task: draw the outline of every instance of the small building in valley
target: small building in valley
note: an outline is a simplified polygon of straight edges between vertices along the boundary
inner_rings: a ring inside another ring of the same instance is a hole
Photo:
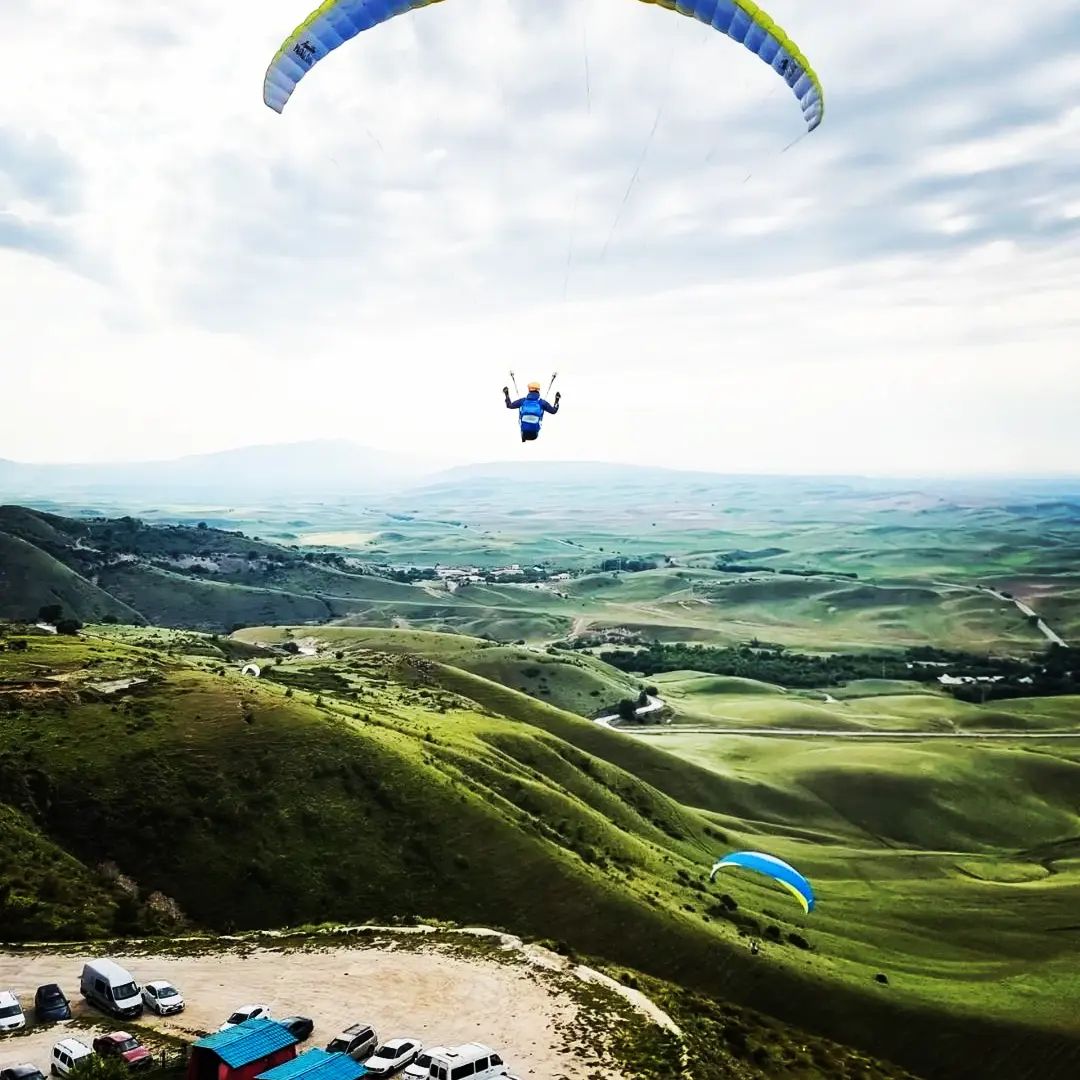
[[[257,1018],[246,1021],[227,1030],[212,1033],[196,1041],[192,1046],[187,1069],[187,1080],[254,1080],[259,1075],[296,1058],[297,1038],[279,1022],[265,1018]]]

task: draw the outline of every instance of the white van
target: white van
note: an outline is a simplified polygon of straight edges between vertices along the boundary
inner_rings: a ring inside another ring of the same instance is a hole
[[[407,1066],[401,1076],[407,1080],[426,1080],[430,1075],[429,1069],[433,1058],[443,1054],[447,1048],[441,1045],[427,1048],[422,1051],[412,1063]]]
[[[444,1050],[440,1053],[432,1053],[428,1076],[434,1080],[464,1080],[469,1077],[478,1080],[487,1080],[507,1076],[507,1069],[500,1056],[487,1046],[477,1043],[468,1043]]]
[[[0,991],[0,1032],[5,1032],[15,1030],[25,1026],[26,1020],[24,1012],[18,999],[12,991]]]
[[[79,989],[87,1001],[115,1017],[127,1019],[142,1016],[143,1004],[140,988],[128,971],[112,960],[103,959],[84,964]]]
[[[63,1039],[52,1047],[51,1072],[53,1076],[68,1075],[80,1061],[91,1056],[93,1051],[78,1039]]]

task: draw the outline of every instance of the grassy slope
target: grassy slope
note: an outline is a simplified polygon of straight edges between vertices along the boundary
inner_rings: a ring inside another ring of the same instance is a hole
[[[751,680],[726,679],[694,672],[676,672],[654,678],[665,700],[675,709],[675,723],[702,726],[761,728],[798,728],[829,731],[844,730],[920,731],[937,732],[962,731],[1048,731],[1071,730],[1080,719],[1080,698],[1065,696],[997,701],[981,705],[966,703],[918,684],[881,680],[861,680],[826,691],[792,691]]]
[[[368,649],[420,656],[450,663],[459,668],[542,700],[558,708],[588,716],[615,705],[620,699],[638,694],[643,683],[590,656],[561,651],[549,653],[535,648],[503,646],[463,635],[411,630],[341,627],[319,627],[309,632],[332,650]],[[287,638],[289,631],[280,628],[253,627],[237,632],[236,639],[247,641],[280,642]]]
[[[0,940],[46,939],[63,940],[99,936],[116,928],[116,897],[97,875],[46,837],[26,815],[0,801]],[[23,797],[18,788],[33,779],[10,775],[2,775],[6,798]]]
[[[0,532],[0,617],[15,619],[33,618],[41,606],[60,603],[66,612],[83,621],[95,621],[109,615],[132,622],[142,622],[140,613],[83,578],[46,552],[22,539]]]
[[[704,570],[661,570],[632,574],[599,574],[576,579],[567,586],[592,626],[624,625],[664,640],[748,640],[753,637],[795,646],[862,650],[869,646],[890,647],[929,644],[976,650],[1036,651],[1043,642],[1012,606],[985,594],[937,586],[843,581],[824,577],[807,578],[765,575],[733,575]]]
[[[333,607],[317,597],[196,579],[146,566],[123,564],[104,569],[100,575],[101,584],[112,595],[125,602],[139,605],[140,612],[154,625],[214,630],[226,629],[238,624],[248,624],[266,621],[312,621],[325,619],[334,613]]]
[[[105,552],[135,552],[144,558],[227,555],[234,561],[205,582],[190,573],[169,578],[165,592],[177,590],[176,603],[166,602],[159,572],[112,565],[101,573],[103,589],[117,578],[120,601],[159,622],[223,629],[239,623],[337,618],[359,625],[393,624],[541,643],[565,636],[572,628],[618,626],[638,629],[651,639],[730,642],[757,637],[798,647],[856,649],[929,643],[976,650],[1034,651],[1044,641],[1011,605],[974,591],[948,588],[939,581],[971,581],[983,565],[996,568],[998,581],[1010,570],[1022,571],[1008,545],[1037,544],[1038,534],[1004,531],[1001,514],[982,522],[970,537],[958,530],[967,517],[952,515],[933,528],[898,525],[866,529],[861,522],[782,524],[730,532],[682,527],[659,536],[647,528],[644,540],[625,533],[611,547],[612,535],[575,533],[581,540],[551,540],[553,522],[530,523],[550,534],[532,539],[515,532],[490,533],[493,557],[474,561],[527,561],[535,539],[555,566],[572,564],[587,550],[586,564],[631,548],[658,559],[657,550],[674,551],[682,561],[711,561],[720,550],[783,548],[785,554],[764,559],[769,565],[834,570],[856,566],[861,579],[853,582],[826,576],[732,575],[697,566],[660,569],[639,574],[593,574],[565,584],[559,591],[480,585],[451,594],[311,564],[272,567],[262,560],[236,566],[249,552],[295,561],[298,553],[231,532],[171,526],[152,528],[134,520],[67,519],[15,507],[0,507],[0,530],[27,541],[89,579],[101,570]],[[445,520],[403,522],[384,550],[363,545],[364,555],[397,560],[473,562],[470,553],[487,532]],[[1046,602],[1046,615],[1069,632],[1080,617],[1076,597],[1060,583]],[[24,576],[39,577],[42,564],[20,552],[14,566],[25,563]],[[452,550],[425,549],[428,540],[447,531]],[[86,620],[105,613],[92,605],[74,611]],[[225,601],[229,583],[253,590]],[[971,565],[959,565],[966,541]],[[947,539],[936,556],[939,533]]]
[[[825,740],[717,738],[694,734],[673,734],[661,743],[672,753],[723,775],[785,791],[800,805],[782,815],[816,835],[813,845],[774,835],[782,816],[774,813],[761,823],[768,849],[796,863],[815,881],[821,903],[813,924],[831,939],[828,951],[837,964],[874,954],[893,982],[957,1007],[976,1003],[989,1014],[1000,1014],[1022,981],[1025,1006],[1069,1029],[1074,1021],[1080,978],[1068,959],[1073,950],[1062,929],[1076,923],[1068,914],[1080,900],[1080,865],[1070,861],[1069,839],[1080,832],[1076,793],[1080,788],[1080,749],[1045,744],[978,747],[948,743],[847,743]]]
[[[39,543],[65,545],[72,541],[71,520],[59,516],[14,505],[2,505],[0,509],[0,531],[19,537],[33,544]]]
[[[712,809],[731,837],[777,850],[806,866],[806,839],[831,847],[832,855],[808,864],[822,881],[839,880],[842,892],[853,867],[860,891],[852,907],[833,897],[838,911],[830,932],[843,939],[854,911],[864,923],[856,951],[848,951],[838,968],[869,950],[885,970],[912,964],[910,935],[895,933],[906,907],[924,891],[933,899],[919,907],[928,926],[938,905],[960,901],[963,911],[994,914],[998,933],[1007,930],[1016,951],[997,963],[986,960],[988,937],[980,934],[961,952],[965,962],[978,955],[984,967],[1012,974],[1026,970],[1027,956],[1047,954],[1045,943],[1015,929],[1021,914],[1014,904],[1002,915],[991,892],[974,897],[967,870],[947,872],[926,857],[915,870],[905,866],[912,843],[962,847],[972,854],[965,862],[992,876],[1003,864],[992,845],[1018,842],[1024,835],[1048,841],[1072,827],[1067,805],[1042,804],[1034,793],[1053,783],[1062,796],[1076,780],[1071,764],[1055,760],[1035,764],[1023,753],[995,777],[998,789],[1029,792],[1017,806],[1007,805],[998,818],[978,822],[978,814],[963,812],[980,798],[978,752],[968,747],[963,770],[943,746],[922,754],[905,747],[895,769],[871,769],[872,752],[861,746],[850,772],[843,769],[844,752],[837,750],[839,775],[831,775],[832,762],[817,773],[801,768],[787,773],[727,766],[719,770],[712,785],[695,770],[663,768],[651,747],[578,722],[457,667],[476,647],[450,636],[391,635],[400,647],[424,648],[448,661],[433,668],[431,678],[487,709],[557,734],[560,738],[624,768],[685,803]],[[972,993],[960,963],[950,968],[944,989],[928,973],[926,949],[918,948],[910,974],[915,997],[946,998],[959,1009]],[[708,678],[699,695],[706,698],[720,690],[720,699],[771,707],[780,695],[764,684]],[[904,888],[882,921],[867,917],[868,882],[877,875],[904,880]],[[1045,915],[1062,921],[1072,893],[1050,890],[1044,900]],[[938,818],[950,823],[956,835],[935,835],[931,828]],[[1001,1016],[1009,1011],[1005,996],[983,1004]],[[1064,942],[1042,973],[1047,988],[1054,963],[1060,966]],[[758,891],[753,908],[772,910],[766,888]],[[1046,1002],[1048,1015],[1065,1015],[1052,995]],[[890,864],[889,847],[903,847],[906,855]],[[939,790],[948,802],[943,815],[935,803]],[[368,645],[386,643],[386,636],[369,634]],[[687,756],[688,763],[709,744],[701,742]],[[691,672],[682,676],[692,687],[700,680]],[[1042,874],[1029,860],[1020,860],[1032,873]],[[813,926],[832,921],[818,914]],[[888,789],[888,797],[878,797],[878,786]],[[860,807],[866,819],[857,825]],[[686,816],[674,821],[685,828]]]
[[[452,666],[406,655],[369,654],[341,662],[335,677],[347,683],[319,707],[313,696],[229,675],[219,678],[175,660],[157,661],[162,679],[119,702],[72,699],[27,703],[0,728],[0,744],[8,773],[34,774],[47,797],[26,808],[46,834],[86,861],[110,856],[143,885],[176,897],[192,915],[212,925],[268,925],[327,918],[362,919],[414,913],[490,923],[571,942],[577,948],[723,996],[933,1072],[964,1076],[975,1045],[994,1048],[1010,1063],[1079,1049],[1056,1035],[1012,1027],[1013,1011],[991,995],[992,1025],[966,1013],[959,1001],[946,1020],[934,1016],[940,1001],[915,979],[884,994],[869,979],[882,957],[879,941],[865,957],[843,954],[857,908],[840,904],[813,919],[814,953],[773,947],[765,965],[739,945],[735,927],[708,915],[710,899],[699,890],[702,867],[721,839],[705,837],[705,818],[671,801],[640,778],[653,775],[697,805],[714,805],[736,843],[770,817],[789,819],[802,799],[756,781],[717,776]],[[41,644],[75,676],[93,647],[112,664],[152,665],[153,657],[129,646],[51,640]],[[782,927],[803,925],[765,886],[734,880],[726,887],[750,910],[766,910]],[[794,845],[776,829],[770,839],[783,852]],[[892,944],[889,959],[899,966],[899,946]],[[962,989],[963,972],[949,974]]]

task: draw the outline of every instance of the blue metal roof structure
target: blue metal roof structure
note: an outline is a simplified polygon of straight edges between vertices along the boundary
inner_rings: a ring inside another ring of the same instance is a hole
[[[345,1053],[330,1053],[321,1049],[313,1048],[295,1058],[258,1075],[255,1080],[329,1080],[355,1080],[367,1074],[368,1070]]]
[[[248,1020],[225,1031],[210,1034],[196,1041],[193,1047],[211,1050],[229,1067],[235,1069],[255,1062],[297,1042],[296,1037],[280,1023],[267,1018],[256,1018]]]

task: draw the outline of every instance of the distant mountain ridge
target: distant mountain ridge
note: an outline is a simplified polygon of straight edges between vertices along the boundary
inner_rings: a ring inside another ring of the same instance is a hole
[[[1080,501],[1080,478],[969,477],[965,478],[866,477],[858,474],[809,476],[734,474],[716,468],[680,469],[641,464],[595,461],[512,460],[450,465],[413,455],[376,449],[345,439],[318,439],[286,443],[260,444],[163,460],[90,463],[24,463],[0,457],[0,501],[34,505],[53,500],[60,504],[112,497],[115,505],[136,507],[137,500],[172,501],[190,503],[274,498],[331,497],[433,491],[466,491],[471,487],[499,488],[522,482],[549,489],[616,486],[666,491],[672,488],[698,493],[746,488],[836,494],[919,494],[933,499],[980,503],[1014,499],[1019,504],[1058,504],[1057,513],[1074,514]]]
[[[0,499],[13,501],[81,494],[175,495],[187,498],[214,498],[273,493],[358,493],[384,490],[435,472],[436,464],[406,455],[374,450],[346,440],[311,440],[292,443],[257,445],[167,460],[120,463],[34,464],[0,459]]]

